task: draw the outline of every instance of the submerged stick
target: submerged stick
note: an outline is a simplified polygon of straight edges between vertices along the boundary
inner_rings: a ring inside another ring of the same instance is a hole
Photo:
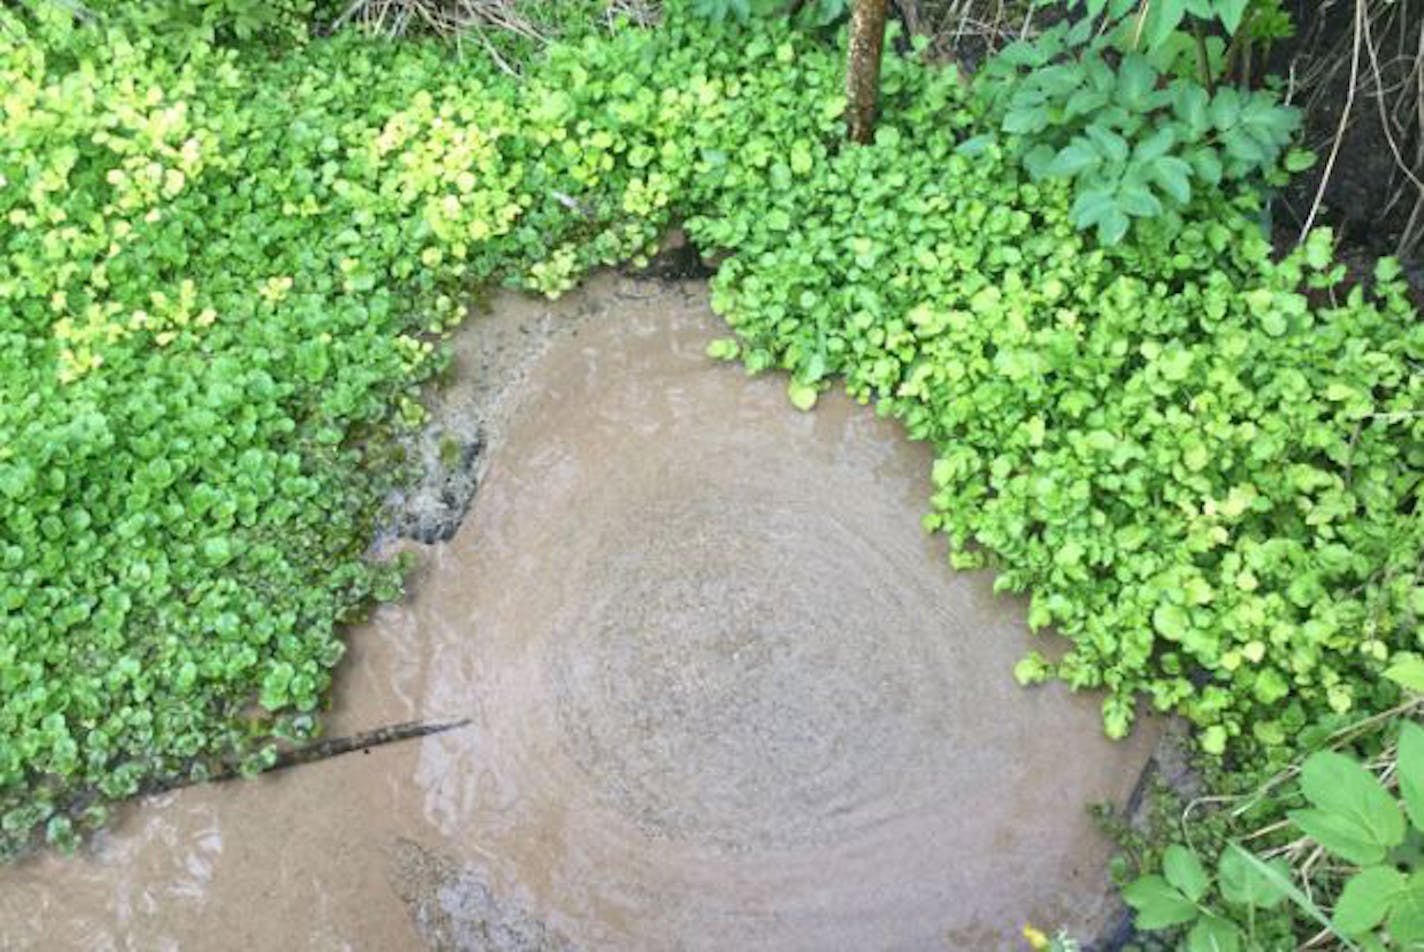
[[[318,761],[395,742],[434,735],[465,726],[471,722],[466,718],[458,721],[437,723],[404,722],[346,736],[326,739],[310,745],[279,753],[276,763],[265,772],[269,772]]]
[[[324,760],[350,753],[400,741],[425,737],[460,728],[469,724],[470,718],[457,721],[432,723],[418,722],[403,722],[345,736],[325,739],[305,746],[279,752],[274,763],[261,773],[267,773]],[[237,764],[224,764],[207,777],[197,778],[190,776],[166,778],[141,789],[137,795],[144,796],[167,792],[202,783],[218,783],[240,778],[244,775]]]
[[[414,722],[401,722],[346,736],[326,739],[298,748],[280,751],[271,766],[260,772],[265,773],[311,763],[395,742],[429,736],[460,728],[471,723],[469,717],[458,721],[430,723]],[[240,764],[228,762],[219,765],[206,775],[178,775],[152,780],[122,799],[127,800],[169,792],[205,783],[219,783],[245,776]],[[92,788],[55,811],[54,815],[72,821],[81,820],[85,812],[99,802],[99,792]],[[9,852],[0,853],[0,865],[41,848],[45,837],[37,832],[28,842]]]

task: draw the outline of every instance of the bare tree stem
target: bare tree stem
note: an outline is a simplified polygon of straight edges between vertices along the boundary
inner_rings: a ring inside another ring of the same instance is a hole
[[[879,78],[887,13],[888,0],[854,0],[852,8],[846,81],[848,108],[848,135],[852,141],[864,144],[872,140],[874,130],[879,88]]]

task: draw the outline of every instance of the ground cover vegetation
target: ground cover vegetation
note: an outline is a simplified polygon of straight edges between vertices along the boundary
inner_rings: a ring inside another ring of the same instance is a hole
[[[1025,658],[1017,676],[1102,691],[1106,731],[1121,737],[1141,703],[1186,717],[1223,796],[1251,799],[1242,812],[1219,811],[1187,852],[1221,875],[1222,904],[1207,907],[1196,870],[1161,838],[1139,851],[1134,870],[1187,897],[1194,911],[1146,917],[1184,942],[1290,936],[1315,920],[1304,904],[1235,902],[1241,827],[1312,792],[1276,783],[1268,799],[1249,792],[1327,743],[1374,758],[1412,706],[1424,594],[1420,472],[1424,472],[1424,331],[1392,260],[1349,282],[1324,230],[1277,258],[1261,223],[1289,166],[1294,115],[1232,68],[1263,4],[1197,3],[1075,5],[1051,32],[1006,51],[971,84],[918,60],[919,40],[884,61],[879,126],[870,145],[844,144],[844,71],[836,4],[797,5],[793,24],[744,4],[670,3],[656,29],[616,29],[586,10],[573,28],[455,54],[439,40],[385,41],[360,28],[309,40],[311,5],[174,2],[188,20],[144,21],[124,6],[0,6],[0,735],[0,854],[19,853],[43,834],[59,844],[104,822],[105,805],[155,784],[237,762],[259,771],[282,743],[310,738],[342,648],[340,625],[399,590],[401,566],[374,563],[366,553],[387,492],[408,475],[395,436],[421,424],[420,389],[444,364],[441,342],[470,293],[499,280],[555,296],[591,267],[644,257],[675,219],[700,246],[724,251],[712,298],[734,332],[710,353],[789,374],[789,399],[805,409],[835,380],[936,448],[930,529],[946,534],[958,567],[994,566],[999,588],[1031,595],[1030,623],[1066,638],[1067,654]],[[1404,899],[1355,934],[1403,920]]]
[[[1424,667],[1413,661],[1393,667],[1386,676],[1408,688],[1412,697],[1397,708],[1356,720],[1345,728],[1312,737],[1299,746],[1310,752],[1276,773],[1239,769],[1230,778],[1243,793],[1203,795],[1185,806],[1166,798],[1169,817],[1148,832],[1128,833],[1122,840],[1138,853],[1135,865],[1120,857],[1118,872],[1143,940],[1139,948],[1205,950],[1325,948],[1410,949],[1424,941],[1424,926],[1419,917],[1424,891],[1421,869],[1420,792],[1424,785],[1418,693],[1424,689]]]

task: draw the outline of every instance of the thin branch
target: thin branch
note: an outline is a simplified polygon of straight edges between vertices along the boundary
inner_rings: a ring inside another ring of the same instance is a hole
[[[1347,129],[1357,90],[1363,32],[1362,22],[1366,14],[1364,0],[1355,0],[1355,24],[1349,88],[1346,103],[1342,111],[1340,121],[1318,189],[1298,239],[1298,244],[1303,243],[1311,230],[1323,201],[1325,192],[1331,178],[1336,160]]]
[[[304,746],[280,752],[274,764],[263,772],[270,773],[396,742],[430,736],[467,726],[471,720],[465,719],[459,721],[438,723],[404,722],[346,736],[326,739]],[[149,795],[166,792],[206,782],[223,782],[239,778],[242,774],[238,765],[228,764],[202,780],[189,777],[178,777],[162,779],[142,788],[138,795]]]
[[[1376,89],[1376,100],[1382,128],[1391,151],[1398,167],[1415,187],[1424,192],[1424,181],[1417,177],[1403,156],[1394,136],[1391,122],[1385,104],[1385,90],[1382,72],[1375,47],[1371,37],[1369,18],[1365,17],[1362,22],[1364,46],[1368,52],[1374,76]]]

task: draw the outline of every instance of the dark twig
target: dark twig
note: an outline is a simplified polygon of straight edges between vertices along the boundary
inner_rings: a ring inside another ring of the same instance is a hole
[[[325,739],[309,745],[280,752],[272,766],[266,769],[267,773],[333,758],[359,750],[365,750],[391,743],[434,735],[463,727],[471,723],[468,718],[457,721],[436,723],[404,722],[346,736]],[[140,796],[167,792],[204,782],[223,782],[239,778],[243,774],[237,764],[226,764],[205,778],[181,777],[164,778],[140,790]]]

